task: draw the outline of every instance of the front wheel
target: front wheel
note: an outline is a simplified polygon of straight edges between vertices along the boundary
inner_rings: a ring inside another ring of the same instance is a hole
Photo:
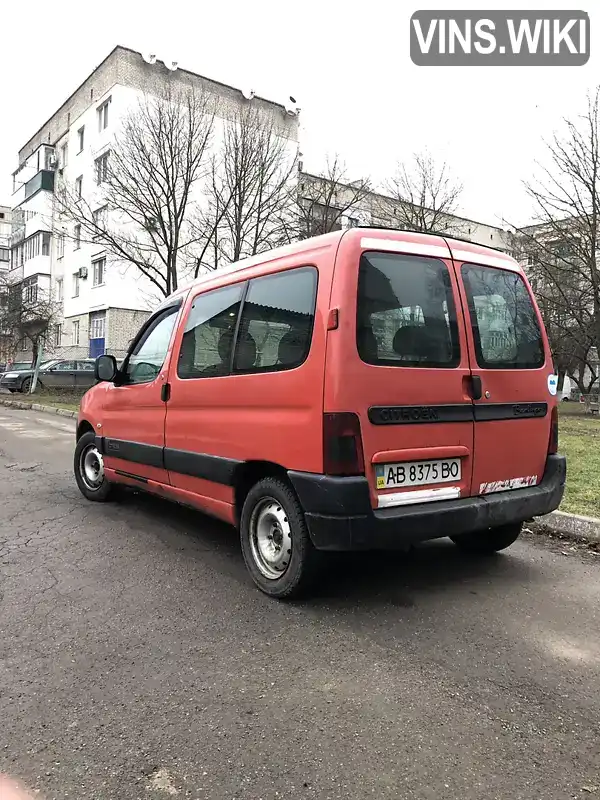
[[[108,499],[113,487],[107,480],[105,475],[103,457],[96,445],[96,438],[94,433],[90,431],[81,436],[76,445],[74,457],[74,473],[78,487],[83,495],[90,501],[103,502]]]
[[[20,392],[24,394],[28,394],[30,390],[31,386],[32,380],[29,376],[23,380],[23,381],[21,385]]]
[[[519,523],[490,529],[483,531],[472,532],[450,537],[461,551],[472,554],[490,554],[505,549],[514,543],[520,535],[522,527],[522,523]]]
[[[258,588],[266,594],[279,599],[291,599],[299,596],[310,586],[317,574],[321,555],[313,546],[307,529],[302,509],[291,487],[283,480],[276,478],[264,478],[254,485],[248,494],[243,506],[240,523],[241,547],[246,566]]]

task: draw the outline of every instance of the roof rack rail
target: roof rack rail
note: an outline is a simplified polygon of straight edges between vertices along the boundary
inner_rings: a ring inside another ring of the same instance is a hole
[[[390,230],[401,232],[432,235],[433,236],[437,236],[454,241],[466,243],[492,250],[502,253],[506,255],[506,251],[494,246],[481,244],[470,239],[464,238],[443,232],[431,231],[424,231],[413,229],[409,229],[383,225],[366,225],[360,224],[355,227],[357,228],[364,228]]]

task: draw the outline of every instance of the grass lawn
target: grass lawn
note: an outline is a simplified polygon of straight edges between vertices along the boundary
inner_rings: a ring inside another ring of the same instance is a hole
[[[567,486],[561,510],[600,518],[600,418],[596,416],[585,416],[579,413],[573,413],[575,404],[562,404],[559,425],[559,452],[567,456]]]

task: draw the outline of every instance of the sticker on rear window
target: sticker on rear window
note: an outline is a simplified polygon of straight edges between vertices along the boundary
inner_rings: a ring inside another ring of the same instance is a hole
[[[557,393],[558,375],[553,374],[548,377],[548,390],[551,396],[555,396]]]

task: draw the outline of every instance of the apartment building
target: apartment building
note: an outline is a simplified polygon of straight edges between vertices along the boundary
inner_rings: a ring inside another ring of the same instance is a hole
[[[76,225],[66,224],[57,212],[56,193],[63,181],[92,202],[104,159],[108,160],[112,142],[124,119],[145,95],[159,95],[166,85],[202,90],[210,95],[215,104],[215,128],[222,131],[224,122],[232,118],[239,109],[251,103],[262,113],[276,116],[281,134],[290,150],[295,152],[298,140],[298,116],[293,109],[179,68],[172,61],[168,65],[157,59],[120,46],[113,50],[19,151],[17,168],[13,174],[13,210],[10,269],[7,276],[11,286],[18,287],[26,301],[54,302],[52,340],[46,344],[46,351],[65,357],[86,357],[108,352],[120,357],[125,354],[129,343],[157,301],[156,294],[136,267],[113,258],[100,244],[85,239]]]
[[[327,178],[301,171],[298,181],[299,202],[304,205],[314,222],[314,227],[309,233],[321,233],[324,225],[326,230],[339,230],[360,225],[369,225],[393,228],[402,227],[399,221],[407,217],[400,212],[401,202],[381,192],[357,193],[356,186],[338,184],[332,189],[332,185],[327,186]],[[478,222],[453,214],[447,214],[444,219],[444,229],[451,235],[510,253],[514,250],[513,235],[505,229]],[[358,194],[358,200],[354,201]]]

